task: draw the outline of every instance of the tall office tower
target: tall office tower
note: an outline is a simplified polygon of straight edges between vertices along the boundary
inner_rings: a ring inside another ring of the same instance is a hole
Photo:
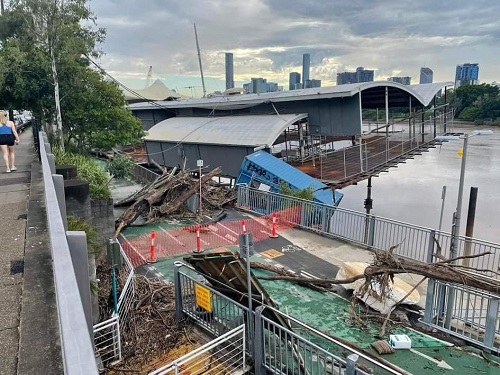
[[[407,77],[391,77],[387,80],[389,81],[396,82],[405,85],[410,85],[411,83],[411,77],[405,76]]]
[[[370,82],[374,80],[374,70],[366,70],[362,67],[358,67],[355,72],[347,72],[337,73],[337,85],[365,82]]]
[[[455,82],[455,86],[458,87],[462,85],[471,84],[473,85],[478,83],[479,65],[476,63],[465,63],[467,64],[457,65],[456,70]]]
[[[233,59],[233,53],[225,53],[225,64],[226,84],[226,90],[232,88],[234,88],[234,80]]]
[[[305,80],[306,88],[316,88],[321,87],[321,80],[315,79],[311,79],[306,81]]]
[[[430,68],[426,67],[421,67],[420,72],[420,78],[419,83],[422,84],[432,83],[433,81],[433,72]]]
[[[322,83],[322,81],[318,79],[311,79],[311,88],[317,88],[321,87]]]
[[[303,54],[303,58],[302,77],[302,87],[305,88],[306,88],[306,82],[309,81],[310,67],[310,54],[306,53],[308,54]]]
[[[268,92],[268,89],[267,80],[263,78],[251,78],[252,93],[263,93]]]
[[[301,78],[301,77],[300,73],[296,72],[291,72],[289,75],[289,90],[294,90],[298,88],[300,88]]]

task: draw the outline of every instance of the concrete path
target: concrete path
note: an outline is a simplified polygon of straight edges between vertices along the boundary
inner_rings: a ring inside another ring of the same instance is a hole
[[[20,136],[20,144],[16,146],[16,163],[17,171],[6,174],[2,159],[0,170],[0,349],[0,375],[49,373],[54,374],[61,373],[60,349],[57,343],[58,334],[56,305],[53,290],[53,280],[46,228],[41,167],[34,149],[32,131],[29,127]]]

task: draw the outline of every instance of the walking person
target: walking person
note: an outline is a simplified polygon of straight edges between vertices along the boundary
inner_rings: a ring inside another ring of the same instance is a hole
[[[0,147],[3,154],[3,159],[5,163],[7,174],[18,169],[15,166],[15,156],[14,145],[19,143],[19,138],[14,122],[8,120],[8,114],[4,111],[0,111]]]

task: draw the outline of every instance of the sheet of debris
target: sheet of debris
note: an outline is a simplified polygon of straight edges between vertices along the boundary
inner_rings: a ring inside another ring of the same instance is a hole
[[[116,224],[115,239],[121,230],[135,222],[141,215],[144,224],[157,222],[174,217],[196,217],[196,214],[189,211],[186,202],[200,192],[200,178],[193,178],[193,171],[185,170],[178,171],[175,167],[171,172],[165,172],[153,182],[124,200],[117,202],[115,206],[131,204],[125,212],[117,219]],[[221,173],[222,168],[218,167],[204,174],[201,179],[202,212],[211,212],[220,209],[236,200],[236,193],[232,188],[219,185],[211,179]]]

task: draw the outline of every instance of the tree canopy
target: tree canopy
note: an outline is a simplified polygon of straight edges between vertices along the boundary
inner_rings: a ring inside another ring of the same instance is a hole
[[[479,85],[465,85],[458,87],[455,91],[455,109],[456,117],[465,120],[496,120],[500,119],[500,90],[497,86],[485,84]]]
[[[143,133],[140,121],[126,108],[123,95],[117,84],[106,76],[102,70],[94,68],[91,60],[100,56],[102,52],[97,48],[105,37],[105,30],[97,28],[95,18],[85,0],[12,0],[6,10],[0,17],[0,108],[11,109],[30,109],[42,122],[56,126],[46,128],[49,132],[53,129],[53,134],[60,145],[68,144],[82,150],[87,150],[95,148],[106,149],[119,145],[138,142]]]

